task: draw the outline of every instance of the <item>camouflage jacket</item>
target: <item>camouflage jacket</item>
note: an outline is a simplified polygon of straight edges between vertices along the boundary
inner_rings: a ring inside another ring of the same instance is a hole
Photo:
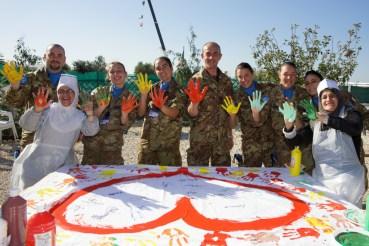
[[[27,109],[34,105],[33,93],[36,95],[39,87],[44,87],[48,88],[49,92],[49,99],[57,102],[57,97],[56,88],[52,87],[52,85],[47,72],[46,67],[42,67],[33,72],[26,74],[26,83],[20,85],[20,88],[17,90],[10,88],[6,93],[5,99],[8,104],[16,108],[22,109],[26,110]]]
[[[169,83],[169,87],[165,94],[168,98],[165,105],[169,107],[178,109],[180,113],[178,114],[177,118],[173,119],[169,117],[162,112],[154,106],[150,98],[148,96],[148,108],[145,116],[141,138],[148,141],[151,149],[155,149],[171,147],[176,143],[179,143],[180,139],[182,124],[182,120],[181,113],[184,109],[184,96],[180,93],[180,89],[178,85],[175,81],[171,80]],[[160,82],[154,86],[155,89],[160,87]]]
[[[100,130],[99,135],[106,131],[122,130],[122,132],[127,131],[131,127],[135,120],[137,116],[137,108],[130,112],[128,116],[129,120],[125,125],[121,124],[121,105],[123,97],[128,97],[129,93],[128,89],[124,89],[121,95],[117,97],[110,96],[110,100],[108,105],[103,112],[99,115]],[[95,90],[92,93],[94,105],[95,110],[99,106],[94,95]],[[103,86],[105,87],[109,87],[109,90],[112,91],[112,86]]]
[[[233,93],[232,84],[230,78],[218,69],[218,74],[216,78],[210,76],[206,70],[203,67],[199,72],[193,75],[192,79],[196,80],[201,79],[201,89],[208,85],[208,90],[206,95],[203,100],[199,103],[198,108],[199,114],[195,117],[191,117],[190,141],[194,142],[201,141],[210,141],[216,143],[222,142],[228,149],[233,145],[231,128],[228,114],[221,106],[225,97],[228,96],[233,97]],[[189,104],[189,100],[187,104]]]
[[[243,138],[249,138],[260,139],[260,137],[263,133],[268,134],[272,131],[270,118],[270,114],[272,105],[270,98],[272,97],[271,92],[275,86],[272,84],[260,84],[256,83],[256,90],[261,91],[262,93],[262,101],[268,101],[263,108],[260,113],[260,122],[256,123],[253,118],[251,108],[250,102],[247,95],[241,86],[236,93],[236,101],[241,102],[241,106],[239,111],[237,115],[239,119]]]
[[[309,99],[309,96],[305,89],[295,85],[294,88],[294,92],[293,96],[291,100],[286,99],[283,94],[282,89],[280,85],[274,87],[271,91],[271,101],[272,105],[271,110],[271,114],[272,126],[275,131],[277,134],[282,136],[282,130],[284,127],[284,121],[283,114],[279,112],[279,107],[282,107],[282,104],[286,101],[290,103],[293,103],[294,107],[297,109],[297,113],[296,122],[298,121],[302,122],[303,115],[302,114],[304,110],[303,108],[299,106],[300,101],[304,99]]]

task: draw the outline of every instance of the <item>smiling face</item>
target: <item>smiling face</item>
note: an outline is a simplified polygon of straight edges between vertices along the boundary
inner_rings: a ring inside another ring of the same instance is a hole
[[[67,86],[62,85],[57,91],[57,93],[58,101],[65,107],[67,107],[71,105],[72,104],[75,97],[75,92]]]
[[[118,87],[122,88],[124,84],[127,76],[127,74],[124,67],[119,63],[113,63],[111,64],[110,64],[107,71],[108,73],[108,79],[114,84]]]
[[[159,77],[160,81],[170,81],[172,77],[172,74],[173,70],[170,64],[164,59],[157,59],[154,64],[155,72],[158,77]]]
[[[320,80],[320,78],[318,76],[313,74],[310,74],[306,76],[304,84],[306,90],[310,96],[316,96],[317,94],[317,88],[319,84]]]
[[[296,75],[296,70],[293,66],[288,64],[284,64],[281,68],[279,73],[280,85],[283,85],[281,86],[287,89],[295,85],[296,79],[297,73]]]
[[[336,94],[330,90],[323,90],[325,91],[321,92],[320,101],[321,99],[321,105],[324,110],[330,112],[334,112],[336,109],[338,105],[338,98]]]
[[[252,85],[253,79],[253,74],[250,70],[246,68],[241,68],[243,69],[237,69],[236,72],[236,77],[242,87],[248,88]]]
[[[56,73],[60,72],[65,64],[66,59],[65,54],[64,48],[58,45],[51,45],[46,51],[43,58],[46,65],[47,70],[51,72]]]
[[[222,56],[219,46],[213,43],[206,44],[203,48],[201,55],[203,62],[204,68],[207,70],[216,70],[219,62]]]

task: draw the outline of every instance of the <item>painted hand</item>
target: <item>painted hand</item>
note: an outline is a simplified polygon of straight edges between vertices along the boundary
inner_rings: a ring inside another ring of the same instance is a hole
[[[283,107],[279,107],[279,112],[281,112],[283,114],[284,120],[289,122],[291,123],[295,121],[296,117],[296,109],[295,109],[292,104],[291,106],[288,102],[284,102],[282,106]]]
[[[23,66],[19,66],[19,68],[18,69],[14,61],[10,62],[8,62],[4,64],[3,68],[0,72],[11,84],[19,84],[19,83],[23,77],[24,71]]]
[[[262,101],[261,96],[261,91],[255,90],[252,95],[252,100],[250,96],[248,97],[251,107],[251,109],[256,111],[259,112],[261,111],[267,102],[268,101]]]
[[[187,94],[189,98],[192,103],[198,103],[202,101],[206,94],[208,89],[208,85],[207,87],[206,85],[200,93],[200,79],[197,79],[197,81],[195,83],[193,79],[191,79],[188,84],[186,89],[184,89],[185,93]]]
[[[131,94],[129,94],[129,96],[127,98],[125,97],[122,98],[121,109],[122,112],[126,113],[130,113],[132,110],[138,106],[138,104],[135,97]]]
[[[152,99],[153,104],[158,108],[162,108],[165,103],[166,102],[168,97],[167,96],[163,96],[165,95],[165,91],[161,90],[158,87],[157,89],[153,89],[150,93],[150,96]]]
[[[35,111],[38,112],[40,112],[48,108],[51,103],[51,101],[47,101],[49,93],[47,88],[43,87],[40,87],[38,90],[37,94],[33,94],[34,98]]]
[[[299,106],[303,107],[305,109],[306,115],[309,120],[315,120],[317,119],[315,106],[313,105],[312,100],[303,99],[305,100],[300,101]]]
[[[137,76],[137,80],[135,82],[141,94],[146,94],[151,90],[152,86],[152,81],[150,80],[148,80],[148,76],[146,72],[146,74],[138,73]]]
[[[317,118],[320,122],[324,124],[328,124],[329,116],[326,112],[318,112],[317,114]]]
[[[97,102],[99,107],[106,108],[110,101],[110,92],[109,87],[98,87],[96,90],[96,95],[95,93],[96,100]]]
[[[237,113],[241,105],[241,103],[237,103],[239,104],[236,106],[235,106],[232,98],[228,96],[226,96],[224,100],[224,104],[220,106],[229,114],[232,115],[238,114]]]

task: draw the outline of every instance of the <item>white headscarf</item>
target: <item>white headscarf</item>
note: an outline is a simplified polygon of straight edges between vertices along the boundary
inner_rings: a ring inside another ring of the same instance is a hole
[[[85,117],[85,116],[81,111],[76,108],[78,101],[79,94],[78,83],[76,76],[67,74],[62,74],[59,81],[57,88],[57,92],[62,86],[66,86],[74,91],[75,96],[71,105],[67,107],[63,106],[60,102],[53,103],[50,107],[49,116],[49,121],[52,127],[60,132],[69,132],[74,131],[80,128]]]

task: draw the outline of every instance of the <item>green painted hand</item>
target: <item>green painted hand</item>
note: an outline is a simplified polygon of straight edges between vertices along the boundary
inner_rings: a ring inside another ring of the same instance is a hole
[[[296,117],[296,110],[293,106],[291,103],[291,106],[288,102],[284,102],[282,106],[283,107],[279,107],[279,113],[280,111],[283,115],[285,121],[286,120],[291,123],[295,121]]]
[[[248,98],[250,102],[251,108],[259,112],[261,111],[267,102],[268,101],[262,101],[261,96],[261,91],[255,90],[252,95],[252,100],[250,96]]]
[[[317,119],[316,115],[316,111],[315,107],[312,102],[312,100],[309,100],[305,99],[301,101],[300,100],[299,106],[303,107],[305,109],[306,115],[309,120],[315,120]]]

